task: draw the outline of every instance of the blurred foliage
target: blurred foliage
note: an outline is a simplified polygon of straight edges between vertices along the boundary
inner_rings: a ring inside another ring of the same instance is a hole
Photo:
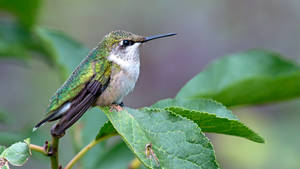
[[[80,59],[88,53],[88,48],[85,47],[78,42],[73,39],[65,34],[59,31],[46,28],[37,28],[36,31],[37,36],[39,37],[42,43],[40,44],[47,52],[45,53],[49,54],[49,56],[59,68],[62,72],[60,74],[64,76],[64,80],[74,69],[78,64],[78,60]]]
[[[88,49],[79,43],[75,41],[71,38],[60,32],[56,30],[52,30],[47,28],[36,28],[29,31],[25,29],[21,26],[15,23],[2,22],[0,25],[0,57],[10,59],[15,58],[24,60],[29,59],[33,52],[37,52],[41,53],[43,57],[49,65],[57,67],[59,69],[62,79],[66,79],[67,76],[74,67],[78,64],[76,61],[83,56],[87,54]],[[68,64],[65,63],[68,62]]]
[[[8,121],[8,117],[9,118],[7,114],[1,111],[0,112],[0,122],[4,122],[4,123]]]
[[[19,0],[0,0],[0,9],[5,10],[9,12],[17,17],[19,22],[23,25],[25,29],[28,29],[32,27],[35,22],[38,15],[38,10],[40,6],[41,0],[25,0],[27,1]]]
[[[104,143],[102,147],[99,151],[98,149],[98,155],[100,150],[103,153],[99,156],[96,157],[98,158],[92,157],[95,158],[91,160],[91,156],[86,162],[93,162],[92,164],[84,163],[84,168],[88,168],[90,167],[94,169],[111,169],[122,168],[126,168],[126,167],[134,157],[134,155],[126,145],[126,144],[119,139],[117,139],[115,144],[111,145],[108,144],[107,140],[105,145]],[[95,149],[91,151],[95,152]],[[108,140],[110,141],[112,141],[113,140]]]
[[[298,97],[300,96],[300,72],[300,66],[283,59],[279,54],[261,50],[250,50],[250,51],[234,54],[215,61],[204,70],[196,76],[183,87],[178,94],[177,97],[193,98],[198,98],[205,97],[214,99],[228,106],[263,103],[280,100],[283,100]]]
[[[20,133],[13,132],[9,132],[1,131],[0,134],[1,142],[0,144],[7,145],[11,144],[17,141],[22,140],[28,136],[29,132],[31,132],[31,130],[29,131],[22,130],[22,132]]]
[[[5,146],[0,145],[0,154],[2,154],[2,152],[6,149]]]
[[[298,97],[300,96],[300,70],[300,66],[283,59],[279,54],[262,50],[250,50],[250,51],[234,54],[215,61],[204,70],[187,83],[180,91],[177,96],[178,98],[182,97],[187,98],[200,98],[205,97],[214,99],[228,106],[263,103],[272,101],[283,100]]]
[[[4,21],[0,22],[0,59],[2,57],[10,58],[12,56],[13,56],[18,59],[22,59],[24,60],[30,58],[31,54],[29,51],[32,50],[36,50],[40,47],[31,33],[31,32],[20,25],[16,23],[12,23]]]
[[[73,127],[72,138],[75,151],[77,152],[91,141],[107,136],[120,134],[122,141],[118,136],[102,142],[96,146],[84,156],[80,163],[81,167],[85,168],[102,169],[125,168],[136,155],[147,168],[158,168],[158,162],[162,168],[218,168],[214,150],[210,142],[203,132],[212,132],[238,136],[260,143],[264,142],[263,138],[247,127],[222,104],[228,106],[263,103],[294,98],[300,96],[299,86],[300,82],[300,70],[299,66],[281,58],[280,54],[261,50],[252,50],[245,52],[239,53],[217,60],[197,75],[182,88],[175,99],[162,100],[149,108],[135,109],[127,108],[121,112],[110,111],[106,108],[102,108],[103,112],[96,108],[89,111],[77,125]],[[88,53],[88,49],[64,33],[59,31],[34,25],[41,0],[0,0],[0,9],[4,9],[17,17],[17,21],[0,23],[0,58],[15,58],[25,61],[30,58],[35,52],[41,54],[46,62],[59,70],[59,74],[64,81],[80,61],[82,57]],[[1,157],[14,165],[23,165],[31,154],[26,142],[18,142],[5,149],[1,147],[2,152]],[[1,143],[12,143],[29,135],[24,128],[20,134],[5,132],[0,132]],[[202,97],[215,99],[220,102],[204,99]],[[148,144],[152,144],[149,150],[144,148]],[[147,150],[152,156],[147,157]],[[98,133],[93,129],[100,128]],[[31,137],[37,137],[33,133]]]

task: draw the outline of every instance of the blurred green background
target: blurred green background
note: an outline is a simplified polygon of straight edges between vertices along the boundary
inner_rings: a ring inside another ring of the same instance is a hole
[[[179,34],[174,38],[164,39],[147,43],[141,48],[141,74],[134,91],[123,101],[127,106],[135,108],[150,105],[163,98],[173,97],[184,84],[213,60],[228,54],[253,48],[264,48],[279,52],[294,62],[300,62],[300,1],[294,0],[224,0],[220,1],[212,0],[188,0],[184,1],[176,0],[155,1],[127,0],[106,1],[96,0],[43,0],[39,9],[38,25],[54,28],[62,31],[84,44],[89,48],[93,48],[109,31],[120,29],[143,35],[151,35],[160,33],[175,32]],[[260,144],[236,137],[222,135],[208,134],[215,147],[217,159],[222,169],[295,169],[300,168],[300,138],[299,134],[300,124],[300,99],[289,101],[258,106],[256,107],[234,107],[233,112],[244,122],[262,135],[266,139],[266,144]],[[4,123],[0,122],[0,144],[8,144],[15,138],[20,138],[31,136],[33,142],[42,145],[44,140],[49,138],[49,124],[44,126],[36,133],[31,133],[32,126],[41,119],[50,97],[62,83],[57,71],[52,68],[36,53],[33,58],[25,61],[10,59],[0,59],[0,111],[9,113]],[[126,168],[133,155],[123,144],[117,151],[98,160],[103,165],[99,168],[109,168],[105,165],[115,165],[110,168]],[[63,151],[61,156],[63,165],[70,160],[74,153],[70,131],[62,140]],[[47,158],[39,155],[34,155],[23,168],[33,169],[48,168],[49,162]],[[96,126],[101,126],[105,120],[104,116],[92,111],[83,117],[92,120]],[[89,128],[90,136],[83,137],[87,142],[95,136],[99,127]],[[8,12],[0,11],[0,20],[15,19]],[[122,161],[116,161],[112,164],[110,160],[123,153],[127,158]],[[83,57],[81,58],[74,57],[70,62],[78,64]],[[109,143],[120,142],[118,138],[113,138]],[[103,147],[99,145],[96,151],[103,151]],[[87,130],[85,125],[83,130]]]

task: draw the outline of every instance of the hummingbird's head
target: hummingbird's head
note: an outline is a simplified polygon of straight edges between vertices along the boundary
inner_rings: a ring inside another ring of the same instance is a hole
[[[120,63],[139,62],[139,47],[141,44],[151,40],[169,36],[171,36],[175,35],[174,33],[170,34],[166,34],[147,37],[138,35],[128,32],[120,30],[118,30],[110,33],[104,38],[103,42],[108,50],[109,52],[108,59],[119,64],[120,66]]]

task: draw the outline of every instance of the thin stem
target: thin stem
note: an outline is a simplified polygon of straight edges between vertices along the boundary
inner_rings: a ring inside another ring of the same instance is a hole
[[[81,159],[88,151],[89,150],[97,144],[106,139],[112,136],[115,136],[113,135],[109,135],[102,137],[96,140],[94,140],[91,142],[86,146],[82,149],[81,150],[81,151],[76,154],[66,166],[64,169],[71,169],[79,159]]]
[[[52,142],[51,147],[52,155],[50,156],[51,162],[51,168],[54,169],[58,169],[59,167],[58,154],[59,138],[57,137],[52,136]]]
[[[45,155],[47,155],[47,153],[45,151],[44,147],[32,144],[30,144],[29,147],[31,150],[41,153]]]

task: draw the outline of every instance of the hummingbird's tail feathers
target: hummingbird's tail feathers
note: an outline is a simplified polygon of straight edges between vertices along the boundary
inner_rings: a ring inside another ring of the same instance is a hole
[[[41,126],[43,125],[52,118],[55,114],[53,114],[55,113],[51,114],[41,121],[36,125],[34,127],[32,131],[34,132],[35,131]]]
[[[90,97],[86,97],[85,99],[86,101],[79,104],[72,109],[64,116],[61,119],[51,131],[52,135],[61,136],[64,134],[65,130],[66,130],[74,124],[92,105],[96,100],[96,98],[91,99]]]
[[[51,134],[59,137],[64,135],[65,130],[66,130],[71,126],[89,109],[96,101],[98,97],[107,86],[108,85],[102,85],[99,81],[95,80],[94,80],[87,84],[87,85],[80,93],[72,102],[72,105],[69,110],[65,113],[59,122],[52,128],[51,133]]]
[[[71,102],[68,102],[66,103],[57,110],[52,113],[44,119],[37,124],[33,129],[33,132],[37,130],[39,127],[43,125],[47,122],[54,121],[62,117],[64,113],[68,111],[69,110],[71,106]]]

